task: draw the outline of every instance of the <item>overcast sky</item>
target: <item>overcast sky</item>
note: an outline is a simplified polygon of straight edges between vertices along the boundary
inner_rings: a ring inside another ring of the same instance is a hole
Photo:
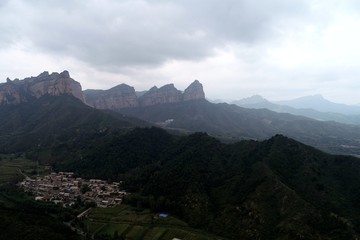
[[[270,100],[283,100],[308,95],[320,94],[332,101],[351,104],[360,103],[360,1],[354,0],[170,0],[73,0],[0,0],[0,81],[5,82],[6,78],[23,78],[37,75],[44,71],[57,72],[68,70],[72,78],[80,82],[84,89],[107,89],[123,82],[140,90],[146,90],[155,85],[159,87],[168,83],[174,83],[179,90],[183,90],[197,78],[203,85],[208,99],[239,99],[259,94]]]

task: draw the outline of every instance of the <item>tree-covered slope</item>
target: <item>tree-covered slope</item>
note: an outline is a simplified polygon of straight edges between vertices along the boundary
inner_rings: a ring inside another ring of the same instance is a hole
[[[165,104],[147,107],[129,108],[118,110],[125,114],[155,123],[159,123],[169,128],[173,128],[182,129],[190,131],[197,131],[206,132],[211,135],[225,139],[257,139],[261,140],[269,138],[277,134],[283,134],[304,143],[318,148],[331,153],[360,154],[359,141],[360,143],[360,127],[333,122],[328,122],[318,121],[304,117],[283,113],[278,113],[263,109],[246,109],[235,105],[211,103],[205,100],[200,100],[196,101],[190,101],[181,103]]]
[[[50,239],[57,240],[77,240],[81,238],[67,226],[64,225],[62,221],[69,220],[65,217],[76,212],[51,203],[47,203],[37,202],[25,194],[16,190],[15,186],[9,184],[0,186],[0,239],[25,240],[46,240]]]
[[[96,110],[86,105],[74,97],[69,95],[63,95],[61,96],[45,96],[30,102],[17,105],[4,105],[0,106],[0,151],[5,152],[30,150],[30,148],[47,147],[66,142],[77,141],[85,136],[89,137],[92,134],[103,133],[112,129],[126,129],[138,126],[145,126],[149,124],[137,119],[126,117],[120,114],[107,111]]]
[[[360,228],[359,222],[360,210],[358,202],[360,179],[360,163],[357,158],[329,155],[290,139],[279,135],[263,142],[251,141],[243,141],[233,144],[225,144],[203,133],[198,133],[185,137],[176,137],[156,128],[149,129],[137,129],[124,135],[117,136],[93,147],[82,150],[82,159],[63,165],[62,169],[74,170],[80,174],[87,176],[107,177],[113,180],[124,180],[129,191],[138,192],[125,199],[130,203],[151,208],[157,211],[168,211],[182,218],[192,226],[202,228],[222,236],[234,239],[356,239]]]

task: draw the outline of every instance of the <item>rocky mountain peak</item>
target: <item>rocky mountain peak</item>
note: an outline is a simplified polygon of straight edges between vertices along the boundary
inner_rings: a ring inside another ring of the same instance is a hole
[[[175,84],[168,84],[161,87],[162,88],[157,88],[156,86],[152,88],[142,96],[139,99],[141,106],[147,106],[160,104],[180,102],[182,99],[182,95],[181,91],[177,90],[174,85]]]
[[[48,75],[50,75],[48,71],[44,71],[44,72],[38,75],[37,78],[39,80],[44,79],[48,77],[50,76]]]
[[[70,75],[68,71],[66,70],[64,70],[64,71],[60,73],[60,77],[65,78],[70,78]]]
[[[55,73],[50,74],[46,71],[35,77],[31,77],[20,80],[16,79],[12,82],[8,77],[5,83],[0,84],[0,104],[11,104],[15,105],[23,102],[27,102],[34,98],[39,98],[45,95],[58,96],[63,94],[67,94],[72,95],[84,102],[81,86],[80,84],[71,78],[68,71],[64,71],[60,73],[53,72]]]
[[[116,86],[111,88],[111,89],[108,90],[111,92],[119,92],[124,93],[122,92],[127,92],[135,90],[134,88],[126,84],[120,84]]]
[[[188,86],[184,91],[183,95],[183,99],[184,101],[201,99],[205,99],[205,93],[204,93],[202,84],[197,80],[196,80]]]
[[[85,100],[87,104],[93,107],[101,109],[117,109],[141,106],[149,106],[170,103],[174,103],[191,100],[205,99],[205,96],[202,85],[198,80],[195,80],[183,93],[174,86],[174,84],[167,84],[159,88],[155,86],[146,91],[140,93],[135,91],[135,89],[125,84],[121,84],[108,90],[85,90],[84,93]]]
[[[244,105],[249,104],[267,103],[270,102],[264,98],[260,95],[253,95],[253,96],[241,99],[242,100],[236,101],[236,104]]]
[[[136,94],[134,88],[128,85],[124,84],[120,84],[108,90],[85,90],[84,92],[85,102],[89,105],[96,108],[101,109],[117,109],[131,107],[135,107],[139,106]]]
[[[156,86],[154,86],[151,88],[146,92],[145,93],[144,95],[147,94],[158,91],[159,88]]]

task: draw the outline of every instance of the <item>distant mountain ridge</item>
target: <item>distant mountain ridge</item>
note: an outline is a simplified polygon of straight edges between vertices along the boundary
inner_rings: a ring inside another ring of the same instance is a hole
[[[55,73],[50,74],[46,71],[36,77],[32,77],[26,78],[22,80],[17,79],[13,80],[7,79],[6,83],[0,83],[0,105],[8,104],[15,105],[37,99],[45,95],[54,96],[59,96],[64,94],[71,95],[79,99],[84,103],[84,100],[80,83],[76,81],[71,78],[68,71],[64,71],[60,73]]]
[[[320,95],[304,97],[299,99],[292,104],[292,100],[286,101],[272,102],[266,99],[259,95],[255,95],[250,97],[230,102],[233,104],[235,104],[241,107],[257,109],[261,109],[265,108],[275,112],[284,113],[289,113],[294,115],[298,115],[307,117],[322,121],[334,121],[342,123],[351,124],[360,124],[360,114],[357,114],[357,112],[360,108],[360,107],[356,106],[347,105],[343,104],[333,103],[325,99]],[[327,108],[320,108],[318,100],[328,106]],[[299,103],[304,99],[306,100],[304,104]],[[352,115],[346,114],[344,112],[352,113]],[[288,101],[291,104],[287,105]],[[326,111],[324,110],[333,110],[331,111]],[[338,113],[343,111],[344,113]],[[315,108],[318,106],[318,109]],[[341,111],[337,110],[340,109]]]
[[[285,105],[296,108],[310,108],[318,111],[325,112],[330,112],[343,114],[350,115],[360,114],[360,108],[359,106],[355,106],[337,103],[332,102],[326,99],[322,96],[322,95],[318,94],[317,95],[309,96],[302,97],[290,100],[282,101],[275,102],[275,103],[283,105]]]
[[[323,122],[301,116],[297,116],[285,113],[278,113],[265,109],[249,109],[240,107],[233,104],[222,103],[218,104],[211,103],[206,100],[196,100],[189,102],[182,102],[132,108],[125,108],[117,110],[122,114],[134,117],[172,129],[183,130],[193,132],[206,132],[211,135],[226,140],[235,141],[241,139],[256,139],[261,140],[269,138],[277,134],[282,134],[325,151],[340,154],[355,154],[360,155],[360,126],[350,125],[333,122]]]
[[[168,84],[159,88],[155,86],[148,91],[138,94],[133,87],[125,84],[121,84],[110,89],[106,90],[85,90],[84,92],[85,102],[90,106],[100,109],[111,109],[113,110],[132,107],[147,106],[170,103],[175,103],[192,100],[205,99],[205,95],[202,84],[197,80],[196,80],[186,88],[183,92],[175,88],[174,84]]]

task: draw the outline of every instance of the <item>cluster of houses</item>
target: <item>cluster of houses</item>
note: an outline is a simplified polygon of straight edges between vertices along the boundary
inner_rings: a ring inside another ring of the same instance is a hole
[[[97,179],[84,179],[77,177],[75,177],[73,172],[60,172],[58,173],[54,173],[44,176],[39,176],[35,179],[27,177],[21,182],[19,184],[26,192],[30,192],[35,195],[35,200],[47,201],[51,201],[57,204],[60,204],[65,207],[74,205],[76,201],[87,202],[92,202],[101,207],[112,207],[121,204],[123,196],[127,193],[121,190],[121,183],[115,182],[110,183],[106,181]]]

